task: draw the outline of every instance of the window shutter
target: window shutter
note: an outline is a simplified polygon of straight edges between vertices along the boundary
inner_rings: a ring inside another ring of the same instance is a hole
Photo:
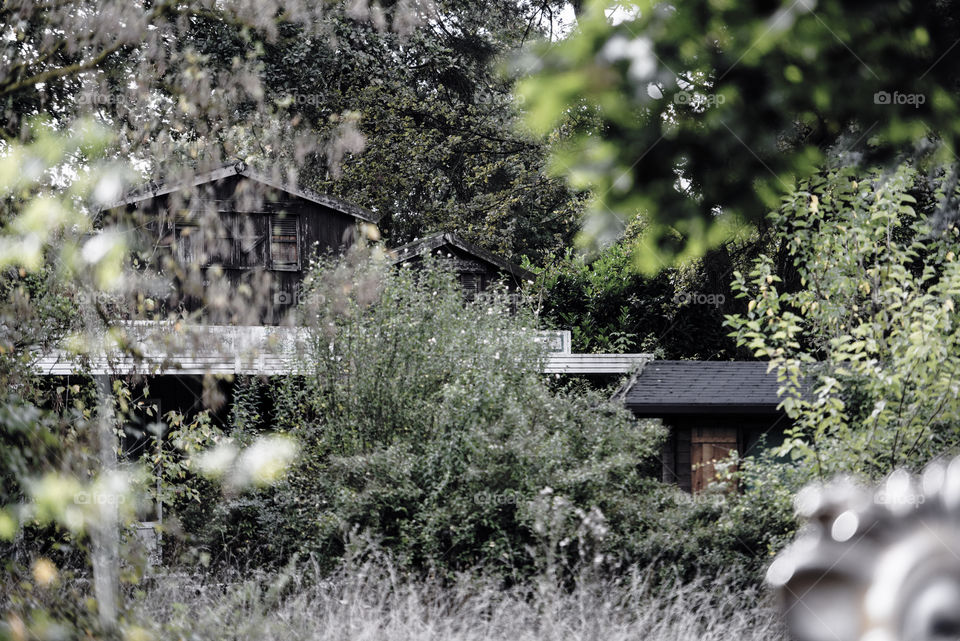
[[[467,300],[474,300],[481,290],[481,274],[473,273],[463,273],[460,277],[462,289]]]
[[[200,228],[195,225],[178,223],[175,227],[174,236],[176,258],[182,265],[199,264],[202,253],[202,234]]]
[[[270,216],[271,234],[271,254],[272,266],[274,270],[296,271],[300,268],[299,245],[299,234],[298,217],[289,215],[285,216],[274,214]]]

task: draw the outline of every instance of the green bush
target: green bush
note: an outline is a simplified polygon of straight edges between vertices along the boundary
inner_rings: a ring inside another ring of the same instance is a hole
[[[543,523],[559,510],[566,533],[558,539],[565,562],[596,553],[617,556],[623,541],[619,535],[607,536],[633,515],[639,497],[650,492],[649,470],[664,430],[654,422],[639,422],[599,393],[556,390],[539,370],[543,349],[533,338],[534,318],[501,291],[466,303],[451,273],[430,267],[394,271],[354,256],[344,262],[321,264],[311,279],[304,312],[311,332],[300,375],[272,381],[261,392],[270,398],[263,420],[299,439],[302,453],[299,464],[279,486],[230,499],[206,524],[203,539],[217,552],[268,563],[282,563],[296,552],[331,561],[343,554],[351,531],[368,532],[409,568],[462,569],[482,564],[510,574],[532,568],[531,550],[544,544]],[[243,404],[257,417],[265,409],[242,392]],[[249,416],[235,416],[234,422],[250,431]],[[586,537],[586,526],[597,530]]]
[[[682,269],[664,269],[651,278],[637,271],[635,245],[644,227],[635,222],[626,231],[622,239],[599,252],[589,260],[571,249],[542,268],[527,264],[538,276],[534,289],[542,319],[548,326],[571,330],[574,351],[588,353],[654,353],[659,358],[729,358],[738,356],[737,346],[724,327],[724,316],[744,306],[734,299],[729,286],[730,275],[756,247],[756,242],[721,247]]]
[[[783,408],[793,421],[782,450],[803,463],[811,476],[826,478],[847,472],[880,478],[899,466],[918,468],[960,443],[960,340],[955,299],[960,287],[960,229],[953,221],[927,216],[917,201],[932,187],[937,199],[956,197],[956,186],[944,176],[926,180],[917,169],[904,163],[894,171],[870,171],[835,165],[799,185],[771,217],[779,242],[776,251],[797,268],[797,287],[785,285],[774,269],[777,254],[759,256],[750,272],[736,275],[735,288],[749,303],[745,314],[728,317],[739,341],[759,358],[772,361],[784,386]]]
[[[542,351],[529,332],[535,320],[500,294],[466,304],[452,276],[440,269],[389,271],[354,257],[346,263],[322,265],[313,277],[306,312],[311,330],[299,377],[240,381],[234,393],[234,437],[240,441],[267,428],[285,431],[300,440],[302,458],[279,485],[230,497],[191,520],[204,525],[198,536],[215,558],[258,566],[279,566],[294,556],[311,556],[331,571],[357,538],[372,540],[404,570],[433,571],[445,576],[478,567],[518,582],[556,570],[569,577],[588,568],[619,573],[632,564],[656,567],[650,575],[665,583],[738,572],[745,584],[756,581],[769,554],[793,529],[787,471],[768,462],[742,461],[735,479],[746,491],[694,497],[654,479],[664,430],[656,421],[638,421],[597,390],[561,386],[538,370]]]

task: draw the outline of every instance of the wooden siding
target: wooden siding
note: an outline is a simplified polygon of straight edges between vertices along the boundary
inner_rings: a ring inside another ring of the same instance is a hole
[[[715,463],[726,458],[733,452],[739,452],[738,434],[739,429],[730,427],[696,427],[691,430],[690,441],[691,491],[698,492],[704,490],[714,479],[716,475]]]
[[[194,263],[206,267],[218,264],[223,270],[224,277],[232,288],[255,281],[254,274],[269,274],[270,292],[263,292],[264,308],[260,321],[269,324],[279,323],[299,299],[299,292],[312,256],[343,253],[357,238],[357,219],[334,209],[292,195],[284,191],[263,185],[243,176],[234,175],[198,187],[198,194],[187,203],[175,192],[129,205],[128,210],[147,222],[141,235],[141,245],[172,252],[181,263]],[[189,310],[197,309],[201,301],[187,298],[183,303]],[[295,236],[296,248],[281,246],[291,236]],[[283,241],[276,242],[275,231],[282,232]],[[275,255],[282,247],[283,256]]]

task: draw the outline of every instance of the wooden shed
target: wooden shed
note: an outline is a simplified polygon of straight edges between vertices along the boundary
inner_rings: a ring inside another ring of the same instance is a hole
[[[407,265],[415,265],[428,256],[434,257],[440,265],[446,266],[456,272],[467,298],[471,299],[495,283],[503,283],[512,291],[516,291],[524,282],[532,282],[536,278],[534,274],[492,253],[465,241],[456,234],[448,231],[431,235],[391,250],[393,264],[398,266]]]
[[[123,209],[145,222],[143,226],[158,251],[171,251],[181,264],[197,264],[204,268],[219,265],[230,284],[236,287],[253,273],[267,273],[271,291],[264,296],[267,308],[260,321],[269,323],[278,321],[287,310],[296,305],[299,290],[312,256],[325,253],[341,253],[355,241],[358,224],[378,222],[379,217],[368,210],[336,197],[282,183],[240,162],[192,177],[190,181],[167,184],[153,184],[106,208],[106,213]]]
[[[663,452],[662,472],[664,481],[675,483],[685,490],[697,492],[705,488],[714,477],[714,462],[727,457],[733,450],[744,456],[755,452],[758,444],[775,445],[782,443],[784,430],[789,424],[789,418],[777,408],[780,402],[776,372],[767,372],[768,362],[649,361],[632,379],[622,394],[625,405],[638,418],[661,418],[671,431]]]

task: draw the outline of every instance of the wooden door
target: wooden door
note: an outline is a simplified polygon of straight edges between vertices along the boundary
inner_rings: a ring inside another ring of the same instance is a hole
[[[701,491],[707,487],[714,478],[715,474],[714,463],[727,457],[732,451],[738,451],[738,429],[731,427],[703,427],[691,429],[691,488],[694,493]]]

